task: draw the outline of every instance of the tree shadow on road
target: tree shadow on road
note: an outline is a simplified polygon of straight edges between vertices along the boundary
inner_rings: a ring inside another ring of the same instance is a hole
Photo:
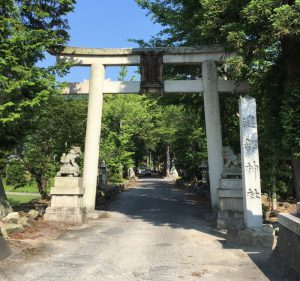
[[[107,206],[108,211],[121,213],[135,219],[139,219],[157,226],[167,226],[178,229],[191,229],[217,237],[219,242],[224,249],[240,249],[244,251],[269,280],[276,281],[288,280],[277,270],[270,266],[269,261],[272,250],[266,250],[261,248],[236,245],[226,242],[226,234],[216,229],[214,220],[207,220],[207,214],[211,214],[210,202],[201,197],[197,194],[178,188],[171,182],[164,182],[153,179],[145,179],[139,181],[137,186],[128,192],[123,193]]]
[[[197,194],[179,188],[170,181],[164,181],[151,178],[146,178],[139,181],[137,186],[131,189],[127,192],[122,193],[113,201],[108,204],[107,209],[109,211],[121,213],[135,219],[139,219],[157,226],[168,226],[173,228],[192,229],[196,230],[220,237],[220,238],[224,238],[224,234],[214,229],[215,221],[205,221],[205,217],[211,213],[210,202],[206,199]]]

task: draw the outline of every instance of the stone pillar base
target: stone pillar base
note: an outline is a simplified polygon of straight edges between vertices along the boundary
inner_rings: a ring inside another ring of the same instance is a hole
[[[75,224],[80,224],[84,223],[86,219],[86,215],[85,208],[71,207],[48,207],[44,216],[44,220],[49,221],[61,222]]]
[[[230,178],[228,179],[221,179],[221,187],[218,191],[219,199],[219,206],[217,224],[217,229],[231,229],[236,230],[245,228],[244,219],[243,198],[242,183],[241,179]]]
[[[227,235],[227,242],[231,243],[235,243],[250,246],[254,246],[267,248],[272,249],[274,245],[275,237],[275,232],[272,226],[273,225],[263,225],[263,227],[259,228],[248,228],[241,230],[228,230]]]
[[[217,228],[220,229],[241,229],[245,227],[244,220],[244,213],[242,212],[231,210],[226,210],[224,211],[218,211],[217,224]]]
[[[80,224],[85,222],[86,218],[86,211],[83,205],[83,198],[84,190],[82,186],[82,177],[56,177],[54,187],[51,188],[51,207],[48,207],[44,216],[44,220],[49,221],[62,222],[74,224]]]

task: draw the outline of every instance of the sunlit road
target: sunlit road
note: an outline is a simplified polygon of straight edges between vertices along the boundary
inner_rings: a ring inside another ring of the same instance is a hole
[[[108,215],[96,221],[89,222],[87,227],[69,232],[46,248],[44,253],[26,261],[17,261],[14,267],[6,267],[0,261],[0,280],[34,280],[38,281],[49,280],[68,280],[72,281],[97,280],[109,281],[144,280],[164,281],[189,280],[283,280],[281,277],[270,271],[266,265],[267,253],[263,253],[253,249],[243,249],[226,244],[223,235],[211,228],[208,222],[203,221],[203,213],[207,211],[205,203],[198,202],[193,195],[178,189],[166,181],[157,179],[145,179],[138,182],[136,188],[121,194],[110,204]]]

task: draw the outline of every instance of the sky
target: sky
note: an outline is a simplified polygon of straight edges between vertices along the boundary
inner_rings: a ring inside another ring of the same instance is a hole
[[[161,30],[161,26],[152,22],[150,17],[146,15],[147,11],[140,8],[134,0],[77,0],[74,12],[69,14],[67,18],[69,22],[70,30],[69,29],[70,39],[69,46],[103,48],[116,48],[137,47],[137,44],[128,41],[128,39],[144,39],[146,41]],[[62,79],[63,81],[74,82],[79,82],[85,79],[89,79],[89,67],[73,67],[68,75]],[[106,71],[106,78],[110,78],[115,81],[118,76],[119,69],[109,67]],[[135,70],[132,66],[128,70],[128,81]],[[55,58],[47,56],[47,63],[53,62]]]

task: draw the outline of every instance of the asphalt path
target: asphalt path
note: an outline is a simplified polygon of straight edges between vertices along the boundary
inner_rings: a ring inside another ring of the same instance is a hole
[[[223,234],[214,229],[210,222],[204,220],[204,213],[208,212],[208,204],[200,200],[192,194],[176,188],[172,183],[161,179],[144,179],[138,181],[136,187],[127,192],[120,193],[111,203],[105,216],[99,220],[91,221],[78,229],[70,231],[44,249],[43,253],[25,261],[21,259],[12,266],[0,261],[0,281],[20,280],[43,281],[57,281],[68,280],[72,281],[99,280],[107,281],[148,280],[160,281],[189,280],[284,280],[268,266],[267,262],[270,252],[255,248],[241,248],[233,245],[227,244]]]

